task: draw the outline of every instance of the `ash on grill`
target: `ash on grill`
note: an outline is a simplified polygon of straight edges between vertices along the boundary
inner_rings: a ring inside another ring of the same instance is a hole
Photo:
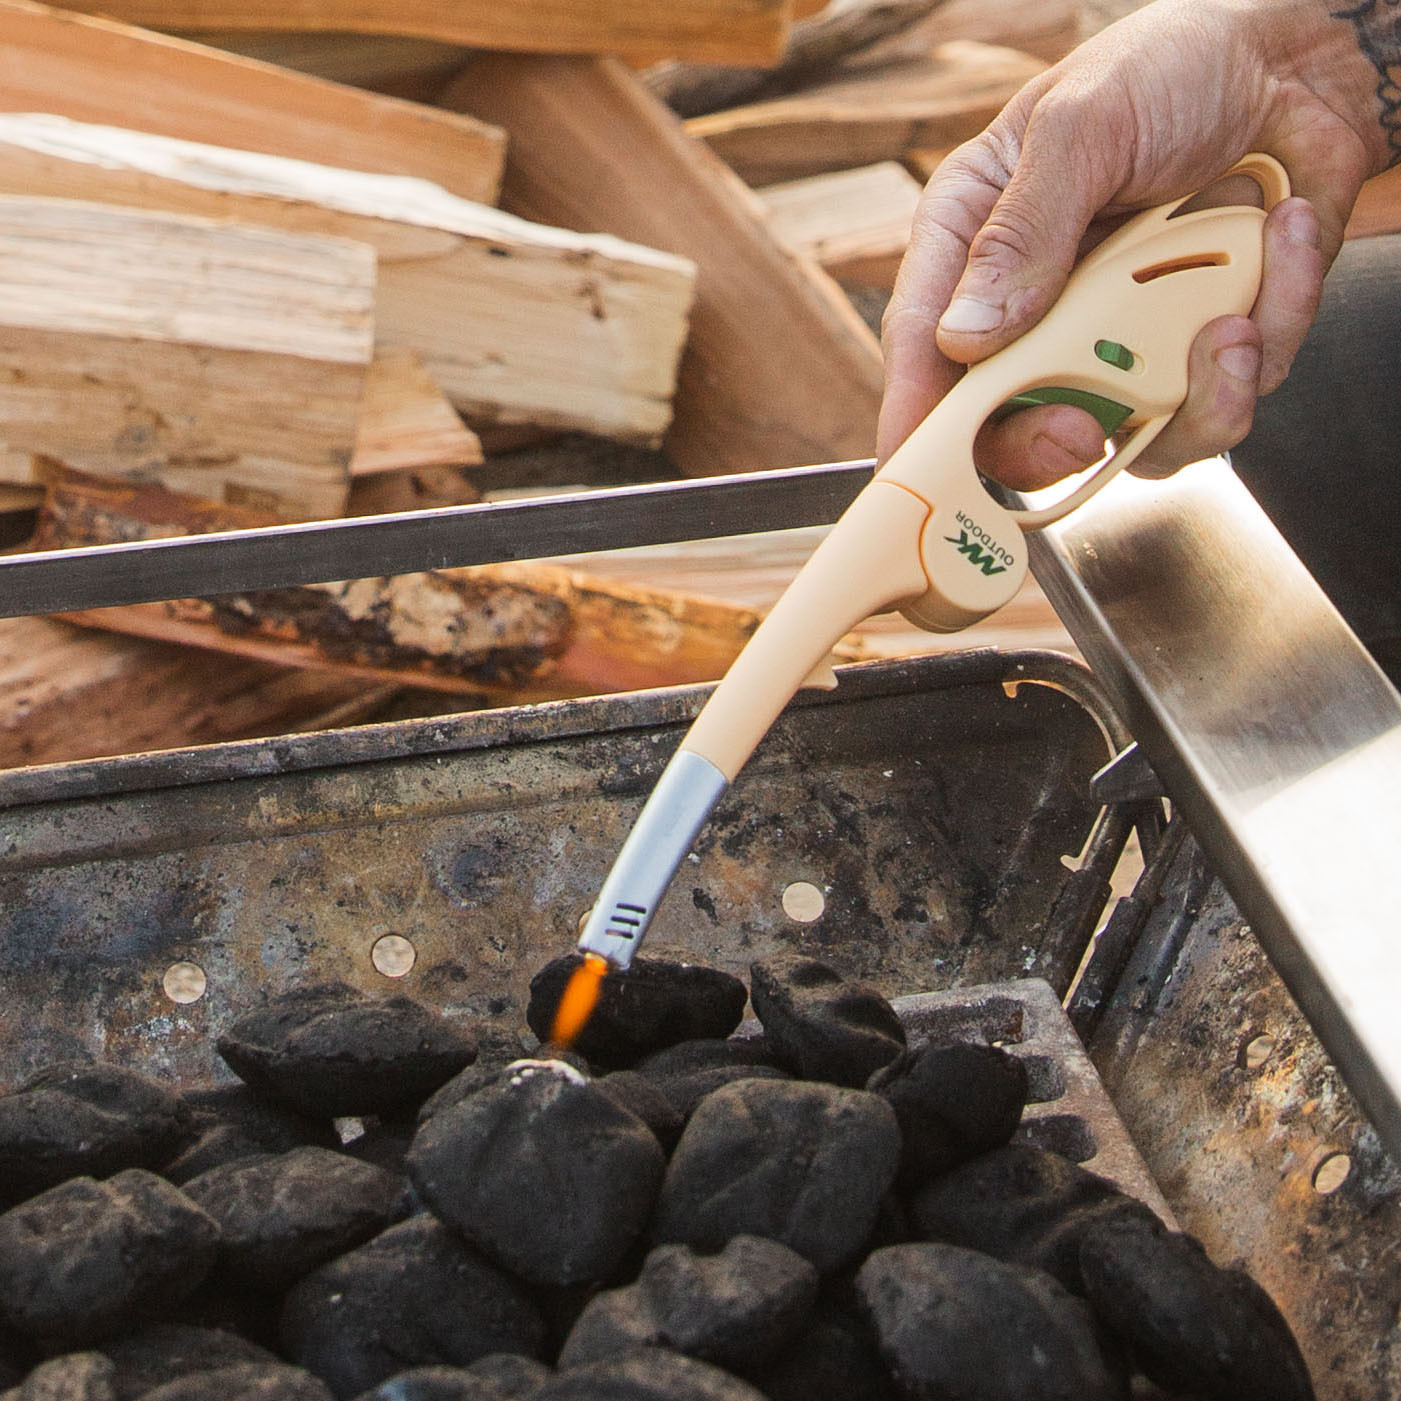
[[[826,1395],[852,1401],[1114,1401],[1165,1393],[1215,1401],[1304,1401],[1314,1393],[1286,1324],[1263,1291],[1241,1272],[1219,1268],[1122,1183],[1126,1160],[1102,1143],[1081,1154],[1106,1177],[1042,1146],[1057,1118],[1041,1104],[1085,1077],[1073,1053],[1058,1064],[1031,1043],[999,1049],[998,1009],[1036,1003],[945,994],[895,1003],[815,960],[788,955],[754,964],[749,985],[710,969],[649,959],[603,981],[599,1007],[572,1051],[511,1060],[514,1047],[401,998],[377,1002],[343,988],[298,989],[224,1030],[219,1050],[245,1084],[180,1094],[114,1066],[53,1066],[0,1101],[0,1381],[7,1401],[373,1397],[383,1401],[777,1401]],[[527,1020],[547,1036],[574,958],[537,974]],[[361,1115],[367,1132],[342,1144],[330,1121]],[[737,1028],[749,994],[761,1024]]]

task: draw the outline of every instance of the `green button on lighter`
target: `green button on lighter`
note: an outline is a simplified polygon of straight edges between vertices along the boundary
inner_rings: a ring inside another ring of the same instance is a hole
[[[1094,344],[1094,353],[1099,359],[1125,372],[1133,370],[1135,359],[1133,352],[1124,345],[1111,341],[1101,339]]]
[[[1017,410],[1052,403],[1064,403],[1085,410],[1094,416],[1106,437],[1112,437],[1133,413],[1131,407],[1092,392],[1064,387],[1048,386],[1026,391],[1013,397],[991,416],[994,422]]]

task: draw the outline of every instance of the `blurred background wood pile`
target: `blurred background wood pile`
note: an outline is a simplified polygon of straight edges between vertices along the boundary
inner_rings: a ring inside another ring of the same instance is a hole
[[[24,549],[497,499],[512,495],[869,456],[880,395],[879,325],[923,181],[947,151],[978,131],[1022,84],[1112,15],[1078,0],[316,0],[101,0],[101,13],[0,0],[0,544]],[[0,620],[0,764],[37,763],[717,677],[818,538],[802,532],[101,612],[77,618]],[[1069,644],[1032,588],[994,621],[953,639],[929,638],[886,616],[850,638],[844,655],[886,655],[943,646]],[[1365,205],[1363,233],[1395,226],[1389,189]]]

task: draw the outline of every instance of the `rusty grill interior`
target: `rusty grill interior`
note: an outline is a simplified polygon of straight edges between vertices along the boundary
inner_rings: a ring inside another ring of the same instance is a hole
[[[1280,1303],[1328,1401],[1378,1401],[1401,1390],[1401,1180],[1190,833],[1141,791],[1101,810],[1090,779],[1125,742],[1088,671],[1053,654],[976,652],[847,668],[837,694],[804,697],[785,714],[714,815],[657,918],[650,947],[743,974],[751,960],[791,948],[826,959],[895,997],[911,1026],[958,1026],[1025,1056],[1040,1089],[1023,1134],[1085,1162],[1176,1217],[1220,1263],[1242,1263]],[[328,978],[521,1027],[529,974],[568,947],[619,842],[704,694],[685,688],[0,774],[0,959],[6,995],[0,1026],[4,1087],[48,1061],[94,1055],[191,1085],[228,1077],[211,1048],[217,1030],[273,992]],[[1111,896],[1110,875],[1131,832],[1141,840],[1146,869],[1136,892],[1116,907],[1069,1005],[1089,1060],[1058,1010]]]

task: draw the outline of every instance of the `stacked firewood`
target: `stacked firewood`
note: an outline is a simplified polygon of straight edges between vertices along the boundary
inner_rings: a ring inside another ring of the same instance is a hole
[[[874,320],[893,282],[923,178],[946,151],[980,129],[1018,87],[1080,38],[1079,0],[533,0],[364,0],[355,6],[263,0],[102,0],[55,9],[26,0],[0,0],[0,537],[10,548],[34,548],[469,502],[493,493],[751,470],[870,455],[882,381]],[[122,638],[41,619],[0,622],[0,764],[262,734],[365,718],[718,677],[757,622],[752,608],[680,592],[553,567],[513,566],[105,611],[76,620]]]

